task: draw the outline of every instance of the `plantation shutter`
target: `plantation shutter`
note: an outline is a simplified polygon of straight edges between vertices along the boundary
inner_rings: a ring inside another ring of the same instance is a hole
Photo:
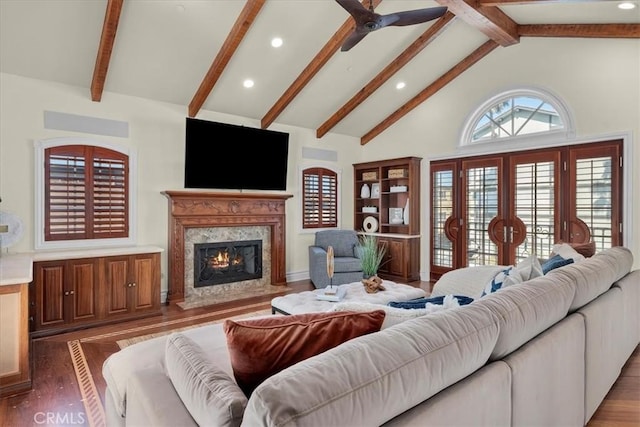
[[[71,145],[50,148],[45,151],[45,241],[128,237],[128,157],[113,150],[90,146]]]
[[[128,210],[127,167],[127,157],[123,154],[100,148],[96,148],[93,158],[93,174],[92,178],[93,188],[93,202],[94,238],[103,238],[127,236],[128,232],[127,214]]]
[[[86,159],[85,146],[64,146],[46,150],[45,177],[45,240],[65,240],[85,238],[87,228],[86,217]]]
[[[337,174],[329,169],[321,168],[310,168],[303,171],[303,228],[320,228],[337,227]]]

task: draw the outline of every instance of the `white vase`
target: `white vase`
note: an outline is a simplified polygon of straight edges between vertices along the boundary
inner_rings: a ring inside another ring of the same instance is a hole
[[[364,184],[361,189],[361,198],[370,198],[370,189],[368,185],[366,184]]]
[[[409,224],[409,200],[408,197],[403,211],[403,218],[404,224]]]

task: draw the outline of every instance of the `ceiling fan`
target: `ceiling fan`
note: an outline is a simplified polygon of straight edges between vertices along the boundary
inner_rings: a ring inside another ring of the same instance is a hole
[[[369,8],[364,7],[358,0],[336,0],[354,19],[356,23],[356,27],[352,34],[348,37],[341,47],[341,51],[348,51],[365,37],[368,33],[387,26],[403,26],[423,23],[441,17],[447,11],[447,7],[436,7],[413,10],[381,15],[374,12],[373,4],[373,0],[369,0]]]

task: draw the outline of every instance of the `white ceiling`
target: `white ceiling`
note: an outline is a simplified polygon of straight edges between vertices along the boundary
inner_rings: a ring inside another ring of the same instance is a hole
[[[122,11],[104,90],[117,93],[184,105],[186,115],[188,105],[245,4],[244,0],[125,0]],[[261,120],[269,110],[349,16],[334,0],[268,0],[262,9],[202,108]],[[0,72],[69,84],[86,88],[88,97],[107,4],[107,0],[0,0]],[[372,33],[348,52],[337,52],[275,121],[279,123],[316,129],[430,26],[432,22],[408,27],[388,27]],[[458,18],[445,32],[331,131],[361,137],[424,88],[486,41],[488,37]],[[515,4],[499,7],[518,24],[575,23],[640,23],[640,6],[630,12],[617,9],[618,1],[542,2],[546,4]],[[439,6],[435,1],[384,0],[376,9],[376,13],[384,14],[397,11]],[[273,36],[284,38],[284,45],[277,50],[269,45]],[[253,88],[245,89],[242,83],[247,77],[256,81]],[[395,90],[395,84],[401,80],[408,83],[404,90]]]

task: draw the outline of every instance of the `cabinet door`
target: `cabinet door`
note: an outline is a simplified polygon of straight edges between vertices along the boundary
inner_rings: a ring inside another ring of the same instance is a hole
[[[386,270],[389,274],[406,277],[406,270],[405,265],[406,261],[404,241],[391,239],[387,241],[387,252],[385,258],[388,261],[386,265]]]
[[[158,307],[160,303],[159,291],[160,275],[159,254],[145,254],[133,256],[131,260],[133,277],[132,278],[132,291],[133,293],[131,302],[133,311]]]
[[[65,324],[64,307],[64,285],[65,261],[57,261],[53,262],[40,262],[34,263],[34,282],[35,305],[35,320],[34,329],[37,330],[49,327],[53,327]]]
[[[67,269],[68,279],[68,284],[64,291],[64,295],[67,306],[66,310],[68,314],[68,321],[73,323],[90,321],[98,318],[98,294],[97,290],[98,278],[98,263],[96,259],[69,260]]]
[[[108,315],[110,315],[127,312],[129,308],[129,292],[131,283],[129,279],[130,275],[130,264],[128,256],[118,256],[116,257],[108,257],[104,259],[104,283],[106,288],[107,306],[106,310]]]

